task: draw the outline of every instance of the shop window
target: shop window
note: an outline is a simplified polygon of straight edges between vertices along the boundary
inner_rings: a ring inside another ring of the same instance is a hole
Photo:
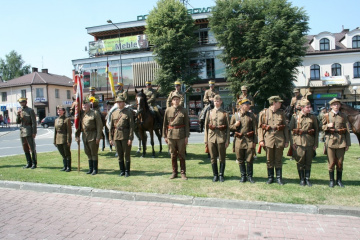
[[[59,89],[55,89],[55,98],[59,98]]]
[[[332,72],[332,76],[341,76],[341,65],[337,63],[333,64],[332,64],[331,68]]]
[[[325,51],[330,50],[330,43],[329,39],[325,38],[322,38],[320,41],[320,51]]]
[[[360,37],[358,34],[356,37],[355,35],[352,39],[352,48],[360,48]]]
[[[312,65],[311,66],[310,70],[311,68],[310,76],[311,80],[319,80],[320,78],[320,66],[316,64]]]
[[[354,62],[354,78],[360,78],[360,62],[356,62],[355,64]]]

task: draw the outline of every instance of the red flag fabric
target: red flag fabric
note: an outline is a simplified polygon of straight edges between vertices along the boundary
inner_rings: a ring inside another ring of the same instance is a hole
[[[75,75],[75,81],[77,84],[76,99],[76,103],[77,103],[75,107],[75,118],[74,125],[75,123],[75,128],[77,131],[80,127],[80,114],[83,98],[83,88],[82,77],[79,75]]]

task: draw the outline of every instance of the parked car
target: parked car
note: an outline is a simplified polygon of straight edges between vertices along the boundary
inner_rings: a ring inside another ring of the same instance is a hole
[[[200,126],[199,119],[197,115],[189,115],[190,125],[190,131],[192,130],[198,132],[200,132]]]
[[[48,116],[41,120],[41,126],[45,127],[43,128],[48,128],[50,126],[54,126],[55,119],[59,117],[57,116]]]

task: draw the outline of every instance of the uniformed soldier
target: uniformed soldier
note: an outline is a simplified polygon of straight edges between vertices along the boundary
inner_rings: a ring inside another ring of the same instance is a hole
[[[98,172],[98,157],[99,143],[102,136],[102,127],[103,127],[101,118],[99,112],[94,110],[90,109],[90,103],[88,99],[85,99],[83,102],[80,120],[81,124],[82,139],[83,141],[85,154],[87,155],[89,164],[89,171],[86,173],[89,174],[96,175]],[[76,141],[78,142],[80,141],[79,136],[80,138],[80,131],[76,131]]]
[[[224,183],[225,160],[226,154],[226,150],[229,144],[230,138],[230,132],[229,115],[225,110],[221,108],[222,102],[220,95],[216,95],[213,99],[214,99],[214,108],[207,113],[205,121],[205,127],[204,142],[208,147],[211,159],[211,163],[213,172],[213,182],[219,181]],[[219,158],[220,166],[220,175],[218,172],[217,158]]]
[[[118,156],[119,165],[120,171],[120,176],[126,175],[124,176],[129,178],[130,174],[130,154],[132,143],[134,136],[134,120],[132,110],[125,108],[125,99],[122,95],[118,95],[115,101],[118,104],[119,108],[112,113],[111,118],[111,123],[109,139],[111,145],[116,145],[116,149]],[[125,157],[125,165],[124,162],[124,155]]]
[[[254,107],[254,101],[252,96],[248,94],[248,90],[246,86],[242,86],[241,89],[242,94],[238,97],[237,103],[237,107],[240,108],[241,105],[239,104],[242,100],[246,98],[250,103],[250,107]]]
[[[161,115],[157,106],[156,107],[157,90],[154,89],[153,90],[151,81],[147,81],[146,84],[146,88],[147,88],[144,92],[147,98],[147,102],[149,106],[153,109],[154,113],[155,113],[156,123],[158,127],[161,126],[162,121],[161,120]]]
[[[320,110],[320,112],[318,116],[317,117],[319,125],[319,140],[320,142],[324,142],[325,133],[326,132],[322,131],[322,123],[324,116],[325,112],[326,114],[326,109],[325,107],[321,107]]]
[[[95,94],[95,87],[89,87],[89,93],[86,98],[90,103],[90,107],[94,110],[99,112],[97,113],[100,113],[99,98],[99,96]]]
[[[181,97],[178,93],[172,95],[172,106],[166,109],[164,118],[163,129],[163,136],[166,142],[169,146],[171,156],[172,164],[172,174],[170,178],[171,179],[177,178],[178,172],[177,158],[178,156],[180,161],[181,177],[183,180],[187,180],[186,173],[185,154],[186,146],[188,142],[189,133],[189,119],[188,114],[186,109],[180,106],[180,101]]]
[[[289,135],[288,126],[286,123],[286,119],[285,114],[280,108],[283,101],[279,96],[273,96],[268,98],[270,107],[260,112],[259,116],[258,131],[258,135],[259,145],[262,147],[266,147],[267,162],[268,178],[267,184],[273,183],[274,179],[274,166],[276,170],[277,183],[283,186],[282,177],[282,162],[283,150],[288,147],[289,141]]]
[[[301,95],[300,90],[299,88],[295,88],[293,92],[295,95],[291,100],[290,106],[294,108],[294,113],[301,110],[300,106],[300,102],[303,98],[302,93]]]
[[[257,121],[255,115],[250,111],[251,103],[249,99],[243,98],[239,103],[240,107],[239,111],[234,114],[231,119],[230,124],[230,130],[235,132],[235,144],[234,142],[235,148],[236,158],[239,164],[241,178],[240,182],[244,183],[247,179],[251,183],[255,183],[253,179],[253,164],[255,152],[255,146],[257,142]],[[245,165],[245,161],[247,164],[247,170]]]
[[[341,104],[339,99],[333,98],[329,103],[332,110],[324,115],[323,122],[322,130],[325,131],[325,142],[326,150],[328,158],[328,165],[330,180],[329,187],[334,187],[334,171],[336,166],[337,171],[337,175],[336,184],[340,186],[340,187],[344,187],[342,180],[343,162],[345,153],[349,148],[351,144],[349,127],[349,123],[347,117],[345,113],[340,112]]]
[[[203,101],[205,105],[206,106],[212,103],[214,99],[215,96],[219,94],[218,93],[215,89],[215,82],[214,80],[210,80],[209,83],[209,87],[210,87],[209,89],[205,91]]]
[[[293,156],[297,162],[297,169],[299,174],[300,180],[300,185],[305,187],[305,184],[310,187],[312,186],[310,180],[311,166],[315,151],[318,146],[318,140],[319,134],[318,123],[317,119],[315,115],[311,114],[311,104],[307,99],[303,99],[300,103],[301,111],[297,114],[293,114],[289,126],[290,131],[292,136],[292,140]]]
[[[181,91],[181,83],[178,79],[177,82],[176,80],[174,84],[175,86],[175,90],[171,91],[167,99],[167,108],[170,107],[171,107],[172,103],[172,95],[176,93],[177,93],[181,96],[180,101],[180,106],[183,106],[184,104],[184,97],[182,92]]]
[[[17,113],[16,123],[20,124],[20,135],[23,148],[26,157],[27,165],[23,168],[28,168],[35,169],[37,166],[37,161],[36,148],[35,139],[37,132],[37,126],[35,113],[33,109],[27,106],[27,98],[21,98],[17,101],[20,103],[21,107]],[[29,154],[31,149],[32,156]]]
[[[116,96],[119,96],[120,93],[125,100],[125,103],[127,103],[128,96],[128,92],[126,89],[126,91],[122,88],[124,87],[123,83],[119,82],[121,83],[118,82],[116,85],[117,87]]]
[[[70,118],[66,117],[65,114],[65,110],[64,106],[60,105],[58,106],[57,107],[57,112],[59,116],[55,121],[54,126],[54,144],[57,148],[63,159],[63,163],[64,167],[60,170],[63,171],[70,172],[71,170],[71,153],[70,148],[72,140],[72,134],[71,123]]]

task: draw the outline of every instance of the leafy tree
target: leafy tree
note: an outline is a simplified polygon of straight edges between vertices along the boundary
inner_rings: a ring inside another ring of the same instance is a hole
[[[161,67],[157,73],[156,79],[156,83],[161,86],[161,93],[167,94],[166,93],[173,89],[173,82],[178,79],[181,79],[183,83],[189,85],[198,79],[198,74],[199,68],[190,65],[190,59],[197,56],[195,52],[191,52],[191,50],[197,42],[197,38],[194,33],[195,29],[195,25],[193,19],[187,12],[186,7],[177,0],[159,0],[156,7],[150,11],[146,21],[147,23],[146,30],[150,43],[155,46],[153,48],[154,58]]]
[[[30,65],[24,65],[24,62],[20,54],[16,54],[18,53],[14,50],[5,56],[5,60],[1,59],[0,60],[0,71],[2,75],[3,80],[10,80],[24,75],[30,73]]]
[[[235,94],[239,93],[242,85],[247,85],[252,94],[259,89],[260,93],[255,101],[261,104],[269,97],[273,95],[279,95],[283,97],[290,97],[297,66],[301,65],[302,59],[306,52],[305,41],[305,35],[308,30],[308,17],[302,8],[294,7],[290,3],[285,0],[217,0],[216,5],[212,10],[212,16],[210,20],[210,24],[211,28],[214,33],[220,47],[224,48],[223,52],[220,58],[227,66],[226,73],[227,77],[227,81],[231,83],[231,91]]]

